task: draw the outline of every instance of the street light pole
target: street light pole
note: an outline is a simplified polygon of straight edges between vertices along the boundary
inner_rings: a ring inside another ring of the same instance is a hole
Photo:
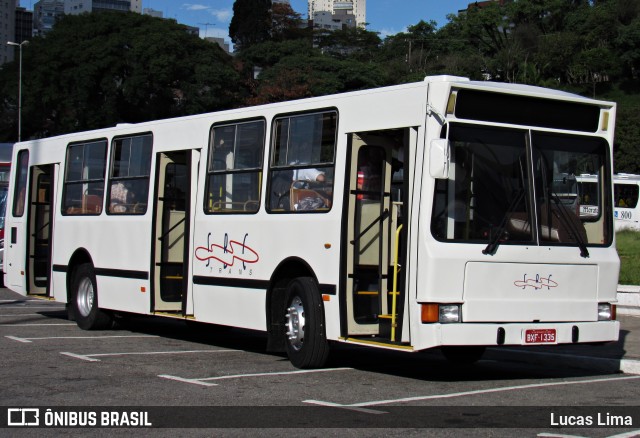
[[[30,41],[26,40],[20,43],[8,41],[7,44],[11,46],[15,46],[19,48],[19,89],[18,110],[18,142],[22,141],[21,140],[21,118],[22,96],[22,49],[23,45],[27,45]]]

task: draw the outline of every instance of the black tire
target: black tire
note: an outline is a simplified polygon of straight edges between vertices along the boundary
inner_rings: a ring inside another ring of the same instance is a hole
[[[77,267],[73,274],[72,283],[72,300],[70,305],[77,324],[82,330],[99,330],[108,329],[113,326],[113,320],[112,315],[104,311],[99,308],[97,287],[95,273],[92,264],[86,263]]]
[[[440,349],[447,360],[453,363],[467,365],[475,363],[481,359],[486,349],[484,346],[447,346]]]
[[[315,281],[309,277],[300,277],[292,280],[287,286],[285,299],[284,320],[286,334],[285,339],[286,349],[289,359],[294,366],[301,369],[310,368],[319,368],[325,365],[329,354],[329,346],[326,336],[323,302]]]

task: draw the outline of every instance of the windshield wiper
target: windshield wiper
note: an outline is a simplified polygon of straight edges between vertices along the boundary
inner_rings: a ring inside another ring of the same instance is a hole
[[[555,202],[557,209],[559,212],[558,216],[563,223],[570,231],[575,237],[576,242],[577,242],[580,249],[580,253],[581,257],[586,258],[590,257],[590,255],[585,242],[576,225],[568,216],[569,214],[559,198],[555,193],[551,192],[551,199]],[[548,225],[551,227],[551,224]]]
[[[520,189],[517,196],[512,199],[506,210],[502,221],[495,234],[486,247],[482,252],[483,254],[488,255],[494,255],[500,243],[500,239],[505,231],[509,221],[509,216],[511,212],[512,214],[514,208],[519,204],[525,195],[525,191],[522,189]]]

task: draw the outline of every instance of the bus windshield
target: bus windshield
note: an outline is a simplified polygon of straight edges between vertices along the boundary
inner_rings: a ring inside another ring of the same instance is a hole
[[[603,219],[585,228],[586,217],[581,217],[580,198],[576,176],[585,173],[596,175],[597,193],[603,193],[603,174],[606,168],[607,143],[599,138],[555,134],[543,132],[456,124],[449,126],[449,139],[451,143],[451,166],[448,180],[437,180],[432,221],[432,233],[438,240],[456,242],[483,243],[488,245],[486,252],[494,252],[496,244],[546,244],[579,246],[585,255],[587,244],[603,244],[610,240],[609,223]],[[597,205],[601,212],[607,204]]]

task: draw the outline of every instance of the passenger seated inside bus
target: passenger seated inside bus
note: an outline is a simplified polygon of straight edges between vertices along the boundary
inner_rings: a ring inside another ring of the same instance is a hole
[[[281,209],[291,211],[306,211],[327,208],[331,207],[331,195],[325,190],[326,177],[325,172],[314,168],[299,169],[280,171],[274,172],[271,186],[272,198],[271,205],[273,209]]]
[[[111,186],[110,197],[110,207],[109,212],[118,214],[127,213],[137,213],[136,202],[136,194],[131,190],[122,182],[117,182]]]

